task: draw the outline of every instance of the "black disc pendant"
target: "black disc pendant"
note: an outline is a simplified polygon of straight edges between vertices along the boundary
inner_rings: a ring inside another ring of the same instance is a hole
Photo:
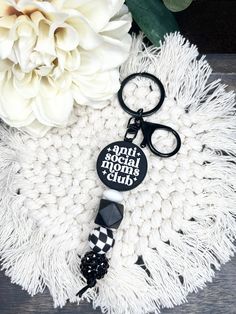
[[[104,184],[108,187],[115,190],[122,191],[127,191],[135,188],[142,182],[146,175],[147,171],[147,160],[145,155],[143,151],[136,145],[131,142],[125,141],[119,141],[110,144],[104,148],[101,152],[98,157],[97,164],[97,172],[99,177]]]

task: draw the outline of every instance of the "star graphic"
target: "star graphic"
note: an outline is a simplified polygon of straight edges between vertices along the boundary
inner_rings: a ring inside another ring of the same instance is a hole
[[[142,154],[138,153],[136,154],[139,156]]]
[[[137,178],[136,177],[132,180],[137,181]]]
[[[106,175],[107,173],[107,171],[105,169],[102,173],[104,174],[102,175]]]
[[[108,146],[107,151],[110,152],[111,150],[110,146],[109,148]]]

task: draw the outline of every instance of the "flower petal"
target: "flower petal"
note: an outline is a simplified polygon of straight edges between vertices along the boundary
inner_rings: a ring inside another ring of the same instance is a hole
[[[0,72],[4,72],[10,69],[11,69],[12,65],[12,62],[10,60],[6,59],[0,59]]]
[[[82,104],[90,103],[95,102],[102,101],[110,99],[118,91],[120,86],[119,79],[119,71],[117,70],[110,71],[98,73],[92,76],[86,76],[78,75],[77,80],[73,87],[73,95],[77,103]]]
[[[37,120],[33,120],[31,124],[28,125],[21,128],[22,130],[27,132],[28,133],[32,136],[37,137],[42,137],[52,128],[48,126],[46,126],[42,124],[38,121]]]
[[[0,16],[4,16],[8,14],[9,6],[9,4],[4,0],[0,0]]]
[[[88,20],[90,25],[98,32],[100,32],[106,25],[109,21],[121,8],[124,3],[124,0],[90,0],[78,5],[78,9],[80,13],[82,13],[84,17]]]
[[[33,105],[33,111],[35,115],[39,122],[48,126],[66,126],[70,115],[73,108],[73,99],[72,95],[70,91],[56,94],[53,98],[43,97],[42,94],[35,99],[35,103]]]
[[[56,9],[50,2],[46,1],[28,0],[8,0],[9,4],[10,2],[14,8],[19,11],[26,14],[31,11],[33,11],[36,9],[40,9],[40,11],[42,11],[46,13],[53,13],[57,10]]]
[[[75,76],[78,71],[81,75],[90,75],[96,73],[101,70],[101,68],[102,66],[100,61],[99,58],[95,57],[92,52],[90,53],[84,50],[82,50],[80,55],[81,57],[81,61],[80,66],[77,72],[75,72]],[[73,72],[72,75],[73,76],[74,76]]]
[[[111,37],[103,37],[104,41],[103,45],[102,45],[91,51],[84,51],[82,55],[81,56],[81,63],[84,63],[83,58],[89,59],[93,59],[93,63],[97,62],[100,66],[101,71],[104,71],[109,70],[115,68],[119,66],[127,59],[129,52],[129,51],[131,44],[131,36],[127,35],[122,41],[110,38]]]
[[[38,31],[39,31],[37,42],[35,49],[35,50],[40,52],[41,53],[45,53],[47,54],[56,56],[55,47],[54,37],[51,35],[50,37],[50,26],[46,20],[42,20],[39,24],[39,27]]]
[[[23,126],[21,125],[28,124],[32,119],[32,111],[31,104],[30,100],[29,100],[25,98],[17,92],[13,85],[12,79],[7,80],[7,78],[4,83],[3,83],[1,87],[0,98],[0,102],[1,110],[3,114],[3,118],[9,121],[7,122],[11,125],[18,126]]]
[[[97,33],[82,16],[75,16],[77,17],[72,17],[67,20],[67,24],[68,23],[74,27],[78,33],[80,40],[80,45],[83,49],[88,50],[94,49],[100,45],[103,41],[101,36]]]
[[[27,20],[22,20],[18,25],[16,32],[19,38],[15,43],[14,46],[15,63],[19,63],[20,66],[24,72],[28,72],[32,69],[29,67],[30,57],[30,56],[35,45],[36,41],[36,34],[34,33],[34,29],[33,24],[26,19]],[[18,21],[20,20],[19,18]]]
[[[82,5],[78,5],[78,9],[81,14],[86,18],[91,26],[98,32],[106,25],[112,16],[111,11],[112,7],[111,2],[110,0],[91,0],[84,3]]]
[[[32,73],[25,74],[23,79],[19,80],[16,74],[13,78],[13,83],[14,87],[19,94],[26,99],[29,99],[34,97],[39,93],[40,87],[40,80],[38,76],[35,72],[30,72]]]
[[[101,32],[101,34],[107,37],[109,37],[109,36],[113,38],[122,40],[124,36],[127,36],[129,29],[130,31],[132,21],[131,16],[130,14],[126,14],[128,15],[124,16],[118,20],[114,20],[110,22],[106,25]]]
[[[11,29],[14,24],[15,20],[15,17],[13,16],[5,16],[0,18],[0,48],[1,46],[0,53],[0,58],[3,59],[7,58],[10,54],[14,43],[14,40],[11,35]]]
[[[61,49],[66,51],[70,51],[76,48],[79,44],[79,37],[77,32],[74,28],[69,25],[64,23],[65,24],[60,25],[55,31],[56,43],[57,47]]]
[[[9,119],[6,117],[2,116],[2,119],[4,122],[12,127],[21,128],[26,126],[32,123],[32,122],[35,118],[33,114],[32,113],[23,121],[16,120],[10,119]]]

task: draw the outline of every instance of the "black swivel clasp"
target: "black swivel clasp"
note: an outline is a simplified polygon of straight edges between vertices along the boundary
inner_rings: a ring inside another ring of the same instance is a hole
[[[127,131],[126,131],[124,140],[130,142],[132,142],[136,137],[138,133],[138,132],[142,126],[143,121],[142,114],[143,110],[141,109],[137,112],[138,114],[138,116],[136,117],[131,117],[128,122],[127,127]]]

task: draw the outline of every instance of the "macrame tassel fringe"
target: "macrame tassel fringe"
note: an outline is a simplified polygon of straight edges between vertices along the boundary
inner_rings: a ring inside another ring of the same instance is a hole
[[[73,302],[77,301],[76,293],[83,285],[79,269],[80,259],[74,249],[68,253],[68,241],[67,237],[55,238],[51,236],[45,236],[44,232],[27,216],[27,209],[24,205],[24,199],[20,193],[22,188],[28,188],[21,185],[21,164],[24,163],[25,158],[30,159],[30,150],[26,150],[22,138],[22,134],[15,130],[10,129],[2,124],[0,127],[0,189],[1,193],[0,208],[0,250],[2,269],[5,269],[5,274],[11,278],[12,283],[18,284],[32,295],[43,292],[46,286],[49,288],[55,302],[55,306],[64,306],[69,298]]]

